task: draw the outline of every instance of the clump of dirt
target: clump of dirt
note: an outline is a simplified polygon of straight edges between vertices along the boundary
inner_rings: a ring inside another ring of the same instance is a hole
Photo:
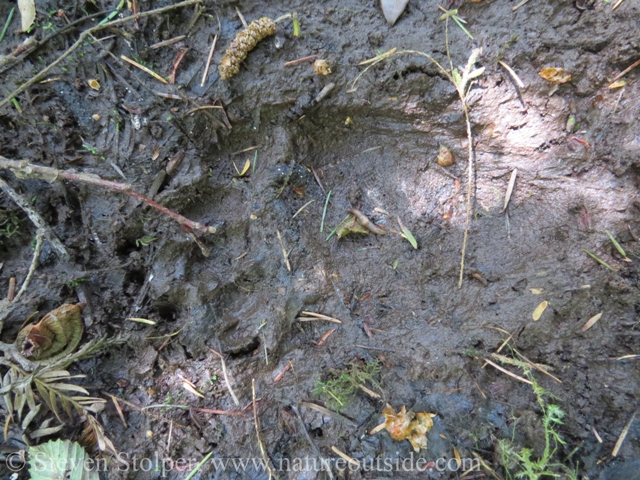
[[[145,204],[89,184],[17,178],[6,169],[1,176],[38,212],[71,254],[63,260],[46,241],[28,291],[4,322],[3,340],[10,343],[31,311],[49,311],[66,302],[84,301],[85,338],[129,334],[130,341],[73,367],[92,394],[118,397],[127,427],[112,402],[98,418],[129,466],[112,464],[109,478],[159,478],[164,460],[171,460],[166,476],[180,479],[211,451],[214,456],[198,471],[201,478],[266,478],[251,407],[254,379],[262,442],[275,470],[284,478],[329,478],[302,459],[325,459],[338,469],[336,448],[358,462],[348,478],[414,477],[418,468],[435,478],[458,478],[454,446],[464,464],[479,458],[506,478],[518,471],[517,462],[502,459],[498,441],[511,438],[514,451],[531,450],[532,459],[544,455],[544,413],[531,386],[483,362],[486,358],[522,378],[522,369],[491,357],[496,352],[524,362],[514,350],[558,379],[532,369],[535,380],[564,412],[552,458],[584,477],[612,480],[638,478],[640,422],[633,421],[616,457],[610,454],[637,407],[640,310],[639,87],[637,69],[625,74],[626,86],[609,90],[610,79],[640,58],[640,44],[634,34],[639,5],[627,0],[616,9],[602,0],[585,9],[566,1],[530,2],[512,11],[513,2],[455,2],[473,40],[430,2],[410,2],[396,24],[389,26],[376,2],[244,2],[239,8],[247,22],[297,12],[301,36],[293,36],[292,18],[279,21],[275,34],[257,44],[231,79],[221,80],[217,66],[242,25],[233,2],[201,4],[145,17],[99,32],[17,99],[21,111],[10,105],[0,110],[0,156],[120,181],[190,219],[218,228],[216,234],[194,234]],[[36,39],[61,31],[3,73],[6,94],[52,62],[103,14],[64,30],[66,23],[118,5],[47,1],[38,4]],[[465,64],[473,48],[482,48],[483,74],[474,81],[467,97],[474,141],[473,204],[462,289],[457,286],[466,209],[468,141],[464,113],[454,86],[429,58],[410,54],[390,56],[367,70],[357,64],[395,48],[426,52],[448,70]],[[4,285],[14,276],[20,285],[29,270],[36,228],[5,194],[0,201],[0,252]],[[383,365],[380,400],[361,391],[338,413],[314,389],[318,381],[356,361]],[[410,444],[370,430],[381,423],[385,401],[396,409],[435,413],[426,448],[415,454]],[[326,238],[354,208],[388,233]],[[573,80],[555,87],[537,74],[544,67],[566,68]],[[164,84],[120,59],[124,54],[165,77],[176,71],[176,85]],[[0,46],[6,56],[24,40],[13,19]],[[441,144],[450,148],[456,162],[444,169],[436,162]],[[320,76],[311,66],[316,58],[328,60],[332,73]],[[342,321],[299,321],[304,310]],[[400,233],[398,217],[417,241],[417,250]],[[77,439],[82,425],[71,425],[59,434]],[[517,181],[507,207],[504,198],[514,169]],[[137,2],[141,13],[170,3]],[[204,66],[217,34],[211,67],[203,82]],[[549,305],[536,322],[531,313],[545,299]],[[601,311],[601,319],[585,332],[582,326]],[[221,461],[254,458],[249,467]],[[0,18],[7,18],[10,4],[1,4]],[[618,241],[626,257],[611,243],[607,231]],[[87,86],[89,78],[99,80],[99,91]],[[502,65],[514,69],[524,88]],[[128,320],[148,318],[154,326]]]

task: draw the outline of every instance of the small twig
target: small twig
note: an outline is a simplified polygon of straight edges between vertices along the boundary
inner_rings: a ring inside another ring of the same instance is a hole
[[[311,55],[294,60],[290,61],[284,63],[284,66],[287,67],[293,66],[309,61],[314,60],[319,56],[316,54],[312,55]]]
[[[8,95],[5,99],[0,102],[0,108],[4,107],[14,98],[37,82],[56,66],[69,56],[72,52],[84,43],[89,36],[101,30],[114,27],[144,17],[160,14],[174,9],[192,5],[197,3],[201,3],[201,0],[187,0],[182,2],[156,9],[147,11],[120,19],[115,20],[101,25],[97,25],[82,32],[76,42],[63,53],[60,57],[43,69],[30,79],[25,82],[18,88]]]
[[[62,179],[76,182],[80,182],[95,185],[125,194],[148,205],[166,215],[174,220],[179,224],[204,233],[214,233],[218,230],[214,227],[208,227],[198,222],[193,221],[165,207],[145,196],[132,190],[132,185],[105,180],[98,176],[93,174],[87,174],[63,170],[32,164],[25,160],[21,161],[10,160],[4,157],[0,156],[0,168],[12,170],[18,177],[27,178],[37,178],[42,179],[51,183]]]
[[[201,88],[204,88],[206,80],[210,66],[212,58],[215,48],[217,41],[218,36],[217,33],[214,37],[207,60],[206,64],[201,83]]]
[[[229,379],[224,358],[224,356],[215,350],[210,348],[210,351],[215,354],[220,358],[222,366],[223,374],[229,392],[233,399],[234,403],[238,406],[240,405],[239,401],[232,388],[231,383]]]
[[[261,439],[260,426],[259,417],[258,417],[256,400],[255,383],[255,379],[252,379],[252,392],[253,404],[254,424],[255,426],[258,444],[265,464],[267,468],[269,475],[269,479],[273,478],[278,479],[278,477],[273,470],[265,447]]]
[[[27,275],[17,295],[13,300],[15,303],[21,297],[26,290],[36,269],[38,265],[39,257],[42,249],[45,233],[43,229],[38,229],[36,235],[36,243],[35,247],[32,261]]]
[[[185,36],[187,35],[182,35],[163,41],[157,43],[150,46],[149,45],[149,49],[156,49],[171,45],[180,41],[187,37]]]
[[[51,243],[54,248],[64,259],[69,258],[69,254],[64,246],[42,218],[39,213],[34,210],[21,196],[0,177],[0,188],[25,212],[38,231],[43,231],[47,240]],[[0,156],[0,162],[7,159]]]

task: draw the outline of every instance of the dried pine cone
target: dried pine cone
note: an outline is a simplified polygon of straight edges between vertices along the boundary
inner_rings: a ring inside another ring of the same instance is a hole
[[[276,24],[266,16],[256,21],[252,21],[250,25],[243,31],[238,33],[221,60],[219,67],[220,77],[225,80],[230,78],[239,72],[241,62],[245,59],[248,53],[263,39],[276,33]]]

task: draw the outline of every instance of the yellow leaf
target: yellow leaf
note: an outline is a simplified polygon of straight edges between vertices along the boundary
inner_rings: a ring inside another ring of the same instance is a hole
[[[558,84],[565,83],[571,80],[571,74],[563,68],[547,67],[540,70],[539,75],[544,79],[552,83]]]
[[[603,313],[604,312],[600,312],[589,319],[581,329],[583,332],[588,330],[589,329],[602,317]]]
[[[534,321],[538,321],[541,317],[548,305],[548,301],[545,300],[538,305],[532,314],[532,317]]]
[[[18,6],[21,16],[21,31],[26,32],[30,29],[35,19],[36,15],[36,9],[34,0],[18,0]]]
[[[251,161],[248,159],[247,159],[244,166],[242,170],[239,174],[241,177],[245,175],[248,171],[251,165]]]
[[[93,79],[89,79],[88,82],[87,82],[91,89],[96,90],[96,91],[100,89],[100,85],[98,81],[98,80]]]
[[[618,80],[618,81],[611,83],[608,87],[608,89],[614,89],[622,87],[626,85],[628,83],[624,80]]]

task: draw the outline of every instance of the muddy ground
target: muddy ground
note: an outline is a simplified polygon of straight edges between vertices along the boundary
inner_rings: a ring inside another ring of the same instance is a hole
[[[44,218],[72,254],[65,262],[45,243],[36,276],[5,324],[2,341],[10,342],[32,311],[46,312],[66,302],[85,301],[85,337],[128,335],[127,342],[72,367],[93,395],[120,398],[127,429],[111,401],[98,418],[119,451],[148,462],[103,475],[107,478],[161,478],[159,459],[190,460],[191,466],[174,465],[167,478],[181,479],[210,451],[214,458],[261,458],[251,406],[241,415],[202,413],[183,406],[239,411],[251,403],[254,378],[263,442],[276,470],[284,459],[337,458],[332,446],[361,462],[412,457],[409,441],[396,442],[385,432],[368,435],[382,420],[383,405],[436,413],[427,449],[413,456],[428,461],[478,455],[502,478],[509,478],[497,447],[499,438],[543,454],[542,413],[530,386],[482,363],[506,341],[533,362],[547,365],[561,383],[535,370],[533,376],[566,414],[553,460],[574,470],[577,478],[616,480],[640,478],[640,421],[633,422],[616,458],[610,453],[637,408],[639,360],[616,358],[640,353],[640,200],[638,196],[640,165],[640,69],[627,73],[622,89],[607,89],[613,77],[640,58],[640,4],[627,0],[612,12],[612,3],[597,0],[585,11],[566,0],[535,0],[513,11],[516,1],[457,2],[473,41],[451,21],[448,30],[453,66],[463,66],[473,48],[483,48],[478,65],[487,68],[468,94],[476,160],[473,209],[462,289],[457,287],[466,209],[468,143],[463,111],[454,87],[430,60],[416,55],[395,56],[366,71],[352,89],[362,61],[394,48],[425,51],[446,67],[445,24],[435,1],[411,1],[395,26],[388,26],[376,1],[322,2],[205,2],[199,16],[191,6],[98,32],[101,42],[88,42],[18,98],[21,114],[12,105],[0,111],[0,155],[131,183],[136,191],[147,194],[170,160],[184,154],[182,162],[163,180],[154,199],[191,219],[219,228],[215,235],[199,235],[208,257],[179,224],[127,196],[84,184],[21,179],[6,171],[1,174]],[[302,402],[327,405],[327,398],[313,392],[316,382],[351,362],[381,361],[380,400],[361,392],[337,415],[322,414]],[[248,56],[237,76],[221,81],[217,68],[225,49],[242,26],[236,6],[248,21],[298,12],[302,34],[294,38],[291,20],[286,20]],[[2,286],[15,276],[20,285],[30,267],[35,229],[22,211],[3,194]],[[56,36],[2,75],[3,96],[58,57],[92,21]],[[67,24],[60,8],[71,21],[99,11],[113,11],[118,1],[38,1],[37,39]],[[351,208],[358,208],[389,233],[326,238]],[[463,471],[440,471],[431,464],[426,472],[351,470],[341,478],[461,478]],[[165,85],[119,59],[124,54],[167,76],[179,49],[188,48],[173,85]],[[193,478],[268,478],[259,468],[221,470],[208,461]],[[573,79],[556,89],[537,74],[544,67],[565,67]],[[25,40],[16,15],[0,45],[5,56]],[[283,63],[310,55],[330,61],[331,75],[317,75],[308,61],[286,68]],[[452,149],[457,163],[445,170],[434,163],[440,144]],[[303,309],[339,318],[342,323],[296,321]],[[221,363],[211,348],[223,352],[239,407],[226,389]],[[326,471],[276,472],[283,478],[329,478]],[[13,425],[4,452],[24,448],[18,426]],[[214,34],[218,42],[204,88],[199,85]],[[417,251],[398,234],[397,216],[418,240]],[[517,167],[517,182],[507,210],[502,209],[511,173]],[[78,439],[80,421],[56,434],[61,438]],[[137,8],[144,12],[170,3],[138,0]],[[520,89],[498,61],[508,63],[525,85]],[[630,258],[625,262],[606,235],[609,230]],[[181,42],[152,50],[150,45],[185,34]],[[531,319],[533,310],[544,300],[550,303],[538,321]],[[124,320],[130,316],[155,320],[155,327]],[[0,17],[3,23],[14,2],[2,1]],[[331,82],[336,86],[320,102],[313,99]],[[185,378],[205,396],[201,398],[183,388]],[[484,466],[465,478],[491,478]],[[587,320],[602,311],[602,318],[583,333]],[[613,268],[612,272],[584,252],[588,249]],[[567,120],[573,113],[576,127],[568,133]],[[99,91],[88,87],[88,79],[99,80]],[[321,233],[324,203],[331,190]],[[291,361],[293,368],[274,381]],[[288,251],[289,271],[281,249]]]

